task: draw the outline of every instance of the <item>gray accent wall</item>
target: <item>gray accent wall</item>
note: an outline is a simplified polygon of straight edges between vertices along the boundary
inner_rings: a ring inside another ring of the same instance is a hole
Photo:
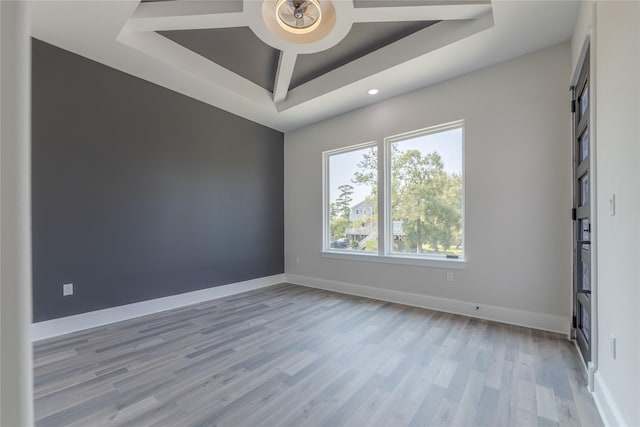
[[[32,47],[32,143],[33,307],[35,322],[283,273],[283,134],[271,129],[34,39]],[[72,282],[76,293],[62,297],[62,284]]]

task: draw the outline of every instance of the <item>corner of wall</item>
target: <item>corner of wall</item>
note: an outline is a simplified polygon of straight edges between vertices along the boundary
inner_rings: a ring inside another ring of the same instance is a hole
[[[32,324],[32,341],[38,341],[110,324],[143,316],[162,312],[194,304],[280,284],[285,281],[284,273],[271,276],[258,278],[226,285],[214,287],[166,297],[149,300],[55,319]]]
[[[573,31],[571,39],[571,72],[575,73],[583,57],[584,57],[586,41],[591,37],[594,25],[594,12],[595,2],[591,0],[580,1],[580,8]]]
[[[569,332],[570,318],[562,316],[519,310],[509,308],[433,296],[342,282],[316,278],[293,274],[285,274],[285,282],[293,284],[384,301],[471,317],[519,326],[559,333],[566,336]],[[482,311],[477,311],[480,306]]]

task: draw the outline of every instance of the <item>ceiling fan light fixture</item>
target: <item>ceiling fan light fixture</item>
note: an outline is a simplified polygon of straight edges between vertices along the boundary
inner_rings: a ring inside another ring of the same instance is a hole
[[[294,34],[307,34],[315,30],[320,24],[322,20],[322,10],[318,0],[277,0],[276,9],[276,18],[279,25],[285,30]]]

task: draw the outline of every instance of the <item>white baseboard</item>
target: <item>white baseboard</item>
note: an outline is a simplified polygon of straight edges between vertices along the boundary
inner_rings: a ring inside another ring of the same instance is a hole
[[[284,273],[235,283],[209,288],[191,292],[155,299],[104,309],[32,324],[32,340],[36,341],[109,324],[146,315],[207,301],[257,289],[283,283],[285,277]]]
[[[289,283],[386,301],[451,313],[457,314],[509,324],[528,327],[536,329],[555,332],[567,335],[569,332],[570,318],[561,316],[518,310],[502,307],[437,297],[426,295],[372,287],[291,274],[286,274],[285,279]]]
[[[605,427],[619,427],[628,426],[623,417],[613,397],[600,372],[598,371],[594,374],[595,384],[595,389],[592,394],[597,408],[599,412]]]
[[[561,316],[537,313],[425,295],[372,287],[290,274],[280,274],[271,276],[150,300],[36,323],[32,323],[32,340],[36,341],[168,310],[270,286],[284,282],[348,294],[463,315],[560,333],[568,333],[569,319]]]
[[[588,365],[586,373],[587,373],[587,387],[589,391],[589,392],[593,393],[595,389],[595,376],[596,368],[593,362],[589,362]]]

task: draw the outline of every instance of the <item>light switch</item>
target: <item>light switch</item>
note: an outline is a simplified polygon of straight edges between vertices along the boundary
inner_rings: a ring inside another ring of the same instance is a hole
[[[615,216],[616,211],[615,194],[611,194],[610,198],[609,199],[609,215],[611,216]]]
[[[615,360],[617,355],[616,348],[616,338],[614,335],[610,335],[610,350],[612,358]]]

